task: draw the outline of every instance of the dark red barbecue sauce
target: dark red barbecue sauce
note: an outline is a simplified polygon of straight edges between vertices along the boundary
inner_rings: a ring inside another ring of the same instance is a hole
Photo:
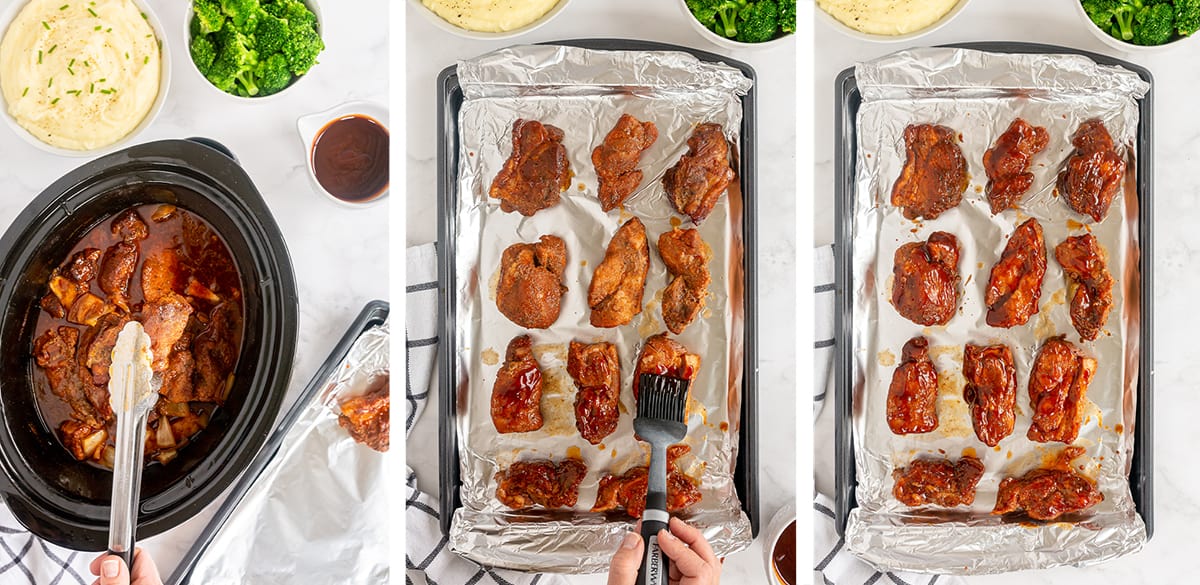
[[[312,147],[312,161],[314,173],[318,181],[325,190],[338,199],[352,203],[364,203],[377,199],[389,186],[389,134],[386,128],[373,118],[360,115],[351,115],[339,118],[329,123],[317,134]]]

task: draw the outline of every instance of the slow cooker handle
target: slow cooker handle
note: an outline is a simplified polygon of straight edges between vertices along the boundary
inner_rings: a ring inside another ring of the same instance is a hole
[[[237,158],[229,148],[223,144],[213,139],[204,137],[192,137],[185,139],[187,140],[207,147],[217,151],[234,161],[235,163],[239,162]]]

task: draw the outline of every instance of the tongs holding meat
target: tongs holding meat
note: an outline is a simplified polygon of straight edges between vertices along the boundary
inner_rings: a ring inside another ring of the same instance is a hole
[[[117,420],[109,535],[109,552],[122,557],[132,573],[133,553],[141,486],[146,426],[148,414],[157,401],[161,378],[154,376],[151,366],[152,360],[151,339],[138,321],[130,321],[122,329],[113,348],[108,389],[113,413]]]

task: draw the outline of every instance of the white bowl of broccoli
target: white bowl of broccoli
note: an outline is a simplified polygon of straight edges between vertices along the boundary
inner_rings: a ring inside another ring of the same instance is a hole
[[[797,0],[676,0],[686,19],[697,32],[708,41],[720,47],[737,50],[773,47],[784,43],[795,34]]]
[[[292,88],[317,65],[319,56],[325,48],[321,33],[323,23],[317,0],[191,0],[185,23],[185,36],[193,69],[212,87],[235,98],[259,100],[277,96]]]
[[[1095,36],[1110,47],[1126,53],[1158,52],[1177,47],[1200,31],[1200,0],[1073,0],[1078,13]]]

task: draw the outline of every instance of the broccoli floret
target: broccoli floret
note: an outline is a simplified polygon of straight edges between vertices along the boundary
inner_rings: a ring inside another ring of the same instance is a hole
[[[1170,40],[1175,31],[1174,16],[1174,9],[1172,5],[1162,3],[1142,8],[1136,16],[1137,25],[1134,29],[1134,35],[1133,42],[1138,45],[1153,46],[1165,44]]]
[[[737,34],[735,38],[738,42],[750,43],[764,42],[774,38],[779,28],[779,13],[778,6],[775,0],[759,0],[748,4],[738,12]]]
[[[315,15],[302,0],[272,0],[268,3],[263,5],[263,9],[266,13],[281,19],[287,20],[292,26],[307,25],[315,27],[317,22]]]
[[[212,40],[206,35],[200,35],[192,38],[189,48],[192,59],[201,73],[205,74],[212,65],[216,58],[217,50]]]
[[[1082,0],[1082,6],[1084,10],[1095,25],[1103,30],[1108,31],[1112,28],[1114,19],[1121,6],[1121,2],[1117,0]]]
[[[290,29],[290,41],[284,49],[283,53],[293,74],[297,76],[302,76],[317,63],[317,58],[325,46],[320,36],[311,25],[295,26],[289,19]]]
[[[242,32],[248,34],[253,32],[256,26],[262,11],[259,0],[220,0],[220,4],[223,12],[227,15],[233,24]]]
[[[209,34],[214,33],[220,30],[225,22],[226,18],[221,6],[217,0],[195,0],[193,4],[194,17],[193,24],[201,34]]]
[[[253,96],[259,93],[254,75],[258,62],[257,54],[251,47],[249,37],[227,27],[217,34],[216,41],[219,52],[216,60],[211,68],[216,78],[210,77],[210,81],[226,92],[237,90],[239,94]]]
[[[711,29],[715,23],[717,18],[717,9],[723,0],[686,0],[686,5],[698,21],[706,27]]]
[[[1134,36],[1134,23],[1136,11],[1133,5],[1122,3],[1114,10],[1114,23],[1109,32],[1111,36],[1128,42],[1133,40]]]
[[[1200,29],[1200,0],[1175,0],[1174,5],[1174,16],[1175,24],[1178,34],[1182,36],[1189,36]]]
[[[258,87],[262,95],[270,95],[283,90],[291,83],[293,78],[286,57],[281,53],[275,53],[259,63],[257,74]]]
[[[283,51],[290,39],[289,24],[286,20],[264,13],[260,19],[254,34],[256,49],[260,55],[269,55]]]
[[[796,32],[796,24],[797,4],[796,0],[779,0],[779,22],[780,30],[784,33],[790,34]]]

